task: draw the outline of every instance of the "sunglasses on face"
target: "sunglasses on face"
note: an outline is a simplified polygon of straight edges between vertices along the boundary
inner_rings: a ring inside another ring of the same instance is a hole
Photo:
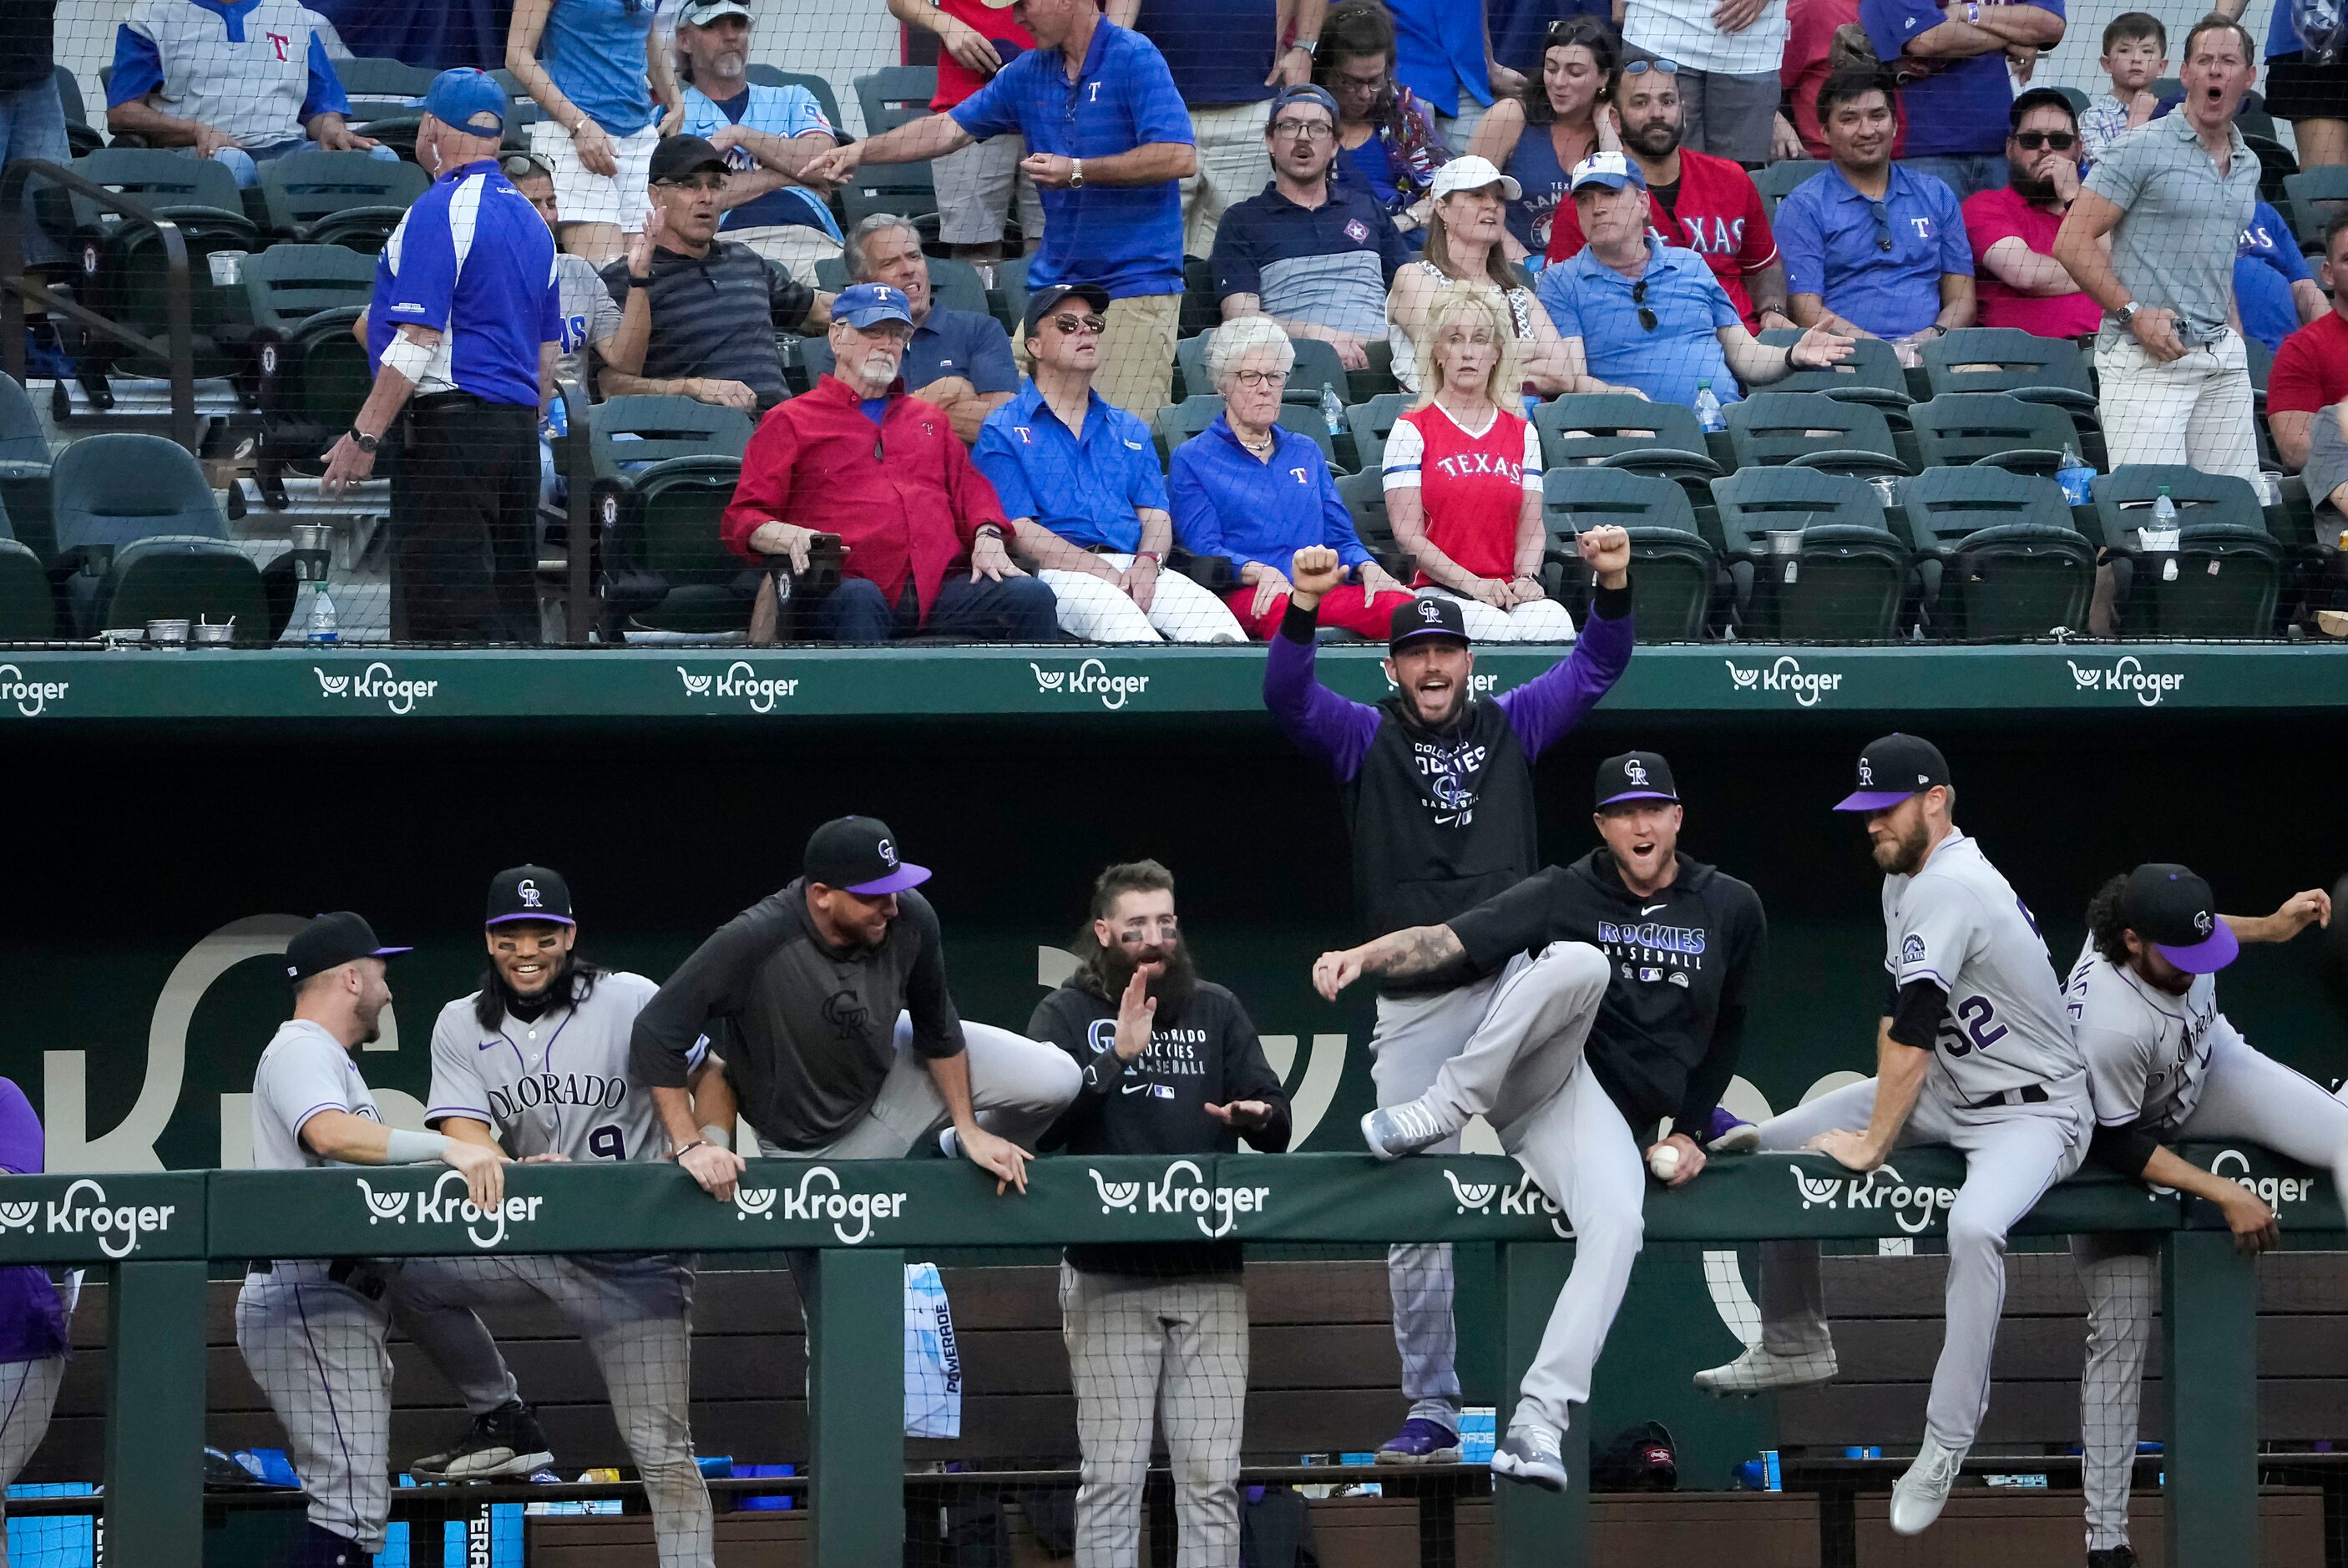
[[[1105,330],[1106,322],[1104,317],[1091,315],[1080,315],[1063,314],[1050,318],[1057,331],[1065,335],[1073,335],[1081,333],[1097,335]]]
[[[1658,325],[1658,318],[1655,312],[1646,304],[1648,281],[1643,278],[1632,288],[1631,298],[1637,310],[1637,318],[1643,329],[1650,332],[1656,331]]]
[[[1626,78],[1653,72],[1675,77],[1679,72],[1680,68],[1675,62],[1666,59],[1645,60],[1638,59],[1623,64],[1622,73]]]
[[[2077,139],[2073,133],[2065,131],[2043,131],[2033,130],[2014,133],[2013,139],[2018,147],[2026,151],[2037,151],[2043,147],[2049,147],[2057,151],[2068,151],[2076,144]]]
[[[509,181],[517,183],[528,180],[551,177],[551,171],[540,164],[534,158],[525,155],[514,155],[505,158],[500,164],[500,170]]]
[[[1877,228],[1876,247],[1880,252],[1890,252],[1894,249],[1894,243],[1885,203],[1879,201],[1869,202],[1870,211]]]

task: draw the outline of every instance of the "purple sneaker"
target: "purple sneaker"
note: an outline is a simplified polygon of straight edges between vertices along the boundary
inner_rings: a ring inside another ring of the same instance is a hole
[[[1760,1140],[1758,1127],[1739,1119],[1724,1108],[1716,1108],[1708,1122],[1704,1140],[1704,1148],[1708,1153],[1748,1153],[1758,1150]]]
[[[1457,1433],[1436,1421],[1419,1417],[1407,1419],[1397,1434],[1376,1451],[1375,1463],[1405,1465],[1454,1463],[1460,1461],[1461,1452]]]

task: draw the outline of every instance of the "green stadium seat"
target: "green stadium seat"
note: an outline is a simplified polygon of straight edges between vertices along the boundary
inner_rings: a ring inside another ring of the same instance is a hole
[[[6,519],[0,515],[0,645],[46,641],[57,636],[57,604],[44,562],[32,548],[6,534]]]
[[[1382,467],[1383,449],[1398,418],[1416,400],[1415,395],[1399,392],[1381,393],[1365,403],[1350,406],[1346,410],[1346,423],[1354,439],[1359,467],[1365,472],[1377,472]]]
[[[288,505],[283,477],[287,469],[315,470],[317,457],[352,420],[371,391],[376,366],[350,331],[371,300],[376,260],[340,244],[273,245],[242,263],[242,280],[250,327],[238,337],[262,418],[262,441],[255,453],[256,475],[264,500],[274,509]],[[398,461],[396,438],[378,459],[376,475],[387,478]]]
[[[1909,412],[1921,461],[1924,468],[1980,464],[2051,477],[2063,466],[2065,449],[2078,450],[2081,445],[2075,427],[2065,411],[2050,404],[2029,402],[2004,393],[1948,393],[1912,406]]]
[[[935,241],[938,232],[938,211],[931,166],[926,162],[898,164],[873,164],[861,166],[837,190],[836,196],[843,232],[874,214],[888,213],[906,220],[925,241]]]
[[[2230,475],[2212,475],[2181,465],[2123,465],[2096,482],[2095,507],[2107,548],[2121,552],[2129,571],[2123,608],[2125,628],[2129,635],[2167,638],[2257,637],[2271,635],[2284,569],[2284,549],[2268,531],[2257,494],[2247,481]],[[2150,521],[2150,509],[2162,487],[2168,487],[2179,517],[2180,535],[2174,575],[2154,568],[2139,548],[2138,531]]]
[[[614,397],[591,409],[591,461],[595,476],[592,507],[606,545],[605,609],[617,632],[705,634],[747,632],[761,573],[722,545],[718,522],[739,479],[740,455],[755,428],[747,414],[670,395]]]
[[[1934,635],[1975,639],[2042,636],[2058,629],[2083,629],[2095,579],[2096,548],[2076,531],[2062,492],[2050,479],[1987,466],[1930,468],[1905,485],[1899,506],[1917,556],[1924,624]]]
[[[118,549],[85,609],[80,633],[87,637],[103,629],[141,627],[149,620],[170,618],[234,623],[236,643],[255,644],[269,641],[270,614],[262,573],[251,558],[230,543],[207,538],[164,536],[141,539]]]
[[[1899,454],[1884,411],[1878,407],[1814,393],[1764,390],[1725,408],[1729,441],[1738,467],[1791,465],[1858,475],[1906,474],[1910,468]]]
[[[71,69],[61,64],[55,66],[54,76],[67,126],[69,157],[77,159],[99,149],[105,143],[101,131],[88,122],[84,98],[77,78]]]
[[[2008,392],[2030,401],[2050,402],[2076,413],[2095,414],[2097,404],[2085,357],[2070,339],[2041,337],[2014,328],[1964,327],[1928,340],[1921,348],[1925,379],[1932,397],[1953,392]]]
[[[989,292],[989,306],[1016,344],[1021,333],[1029,294],[1026,284],[1028,257],[1023,254],[994,263],[994,287]]]
[[[1891,637],[1902,601],[1909,570],[1909,552],[1884,525],[1881,505],[1872,487],[1855,476],[1801,466],[1744,467],[1711,484],[1728,555],[1754,568],[1750,601],[1742,607],[1744,635],[1763,640],[1869,642]],[[1773,553],[1771,531],[1800,531],[1795,553]]]
[[[1700,532],[1689,498],[1680,485],[1663,478],[1588,465],[1548,469],[1544,474],[1544,523],[1550,536],[1549,559],[1561,567],[1566,580],[1579,583],[1585,577],[1573,541],[1576,533],[1593,527],[1622,526],[1630,535],[1634,616],[1638,640],[1644,643],[1687,642],[1701,637],[1722,572],[1716,552]],[[1577,595],[1577,607],[1586,606],[1586,599]]]
[[[92,182],[122,191],[178,227],[186,246],[196,375],[225,377],[235,369],[214,333],[243,323],[242,285],[213,271],[212,254],[232,252],[249,254],[262,249],[260,230],[246,214],[233,175],[221,163],[169,150],[108,147],[74,161],[73,171]],[[74,231],[84,244],[95,246],[98,263],[86,302],[123,325],[160,340],[168,334],[167,267],[160,232],[145,222],[125,222],[84,197],[70,197]],[[120,363],[133,376],[167,376],[170,366],[143,354],[94,337],[93,356],[102,369]]]
[[[225,521],[197,460],[175,442],[152,435],[110,432],[76,440],[57,457],[52,483],[57,551],[79,564],[66,584],[78,636],[160,617],[236,614],[240,631],[255,641],[266,635],[267,619],[257,567],[227,542]]]
[[[53,460],[46,429],[23,386],[0,371],[0,511],[10,519],[13,538],[30,548],[45,564],[57,554],[52,514],[51,492]]]
[[[1891,411],[1907,407],[1911,400],[1905,374],[1890,344],[1879,338],[1855,339],[1850,356],[1836,365],[1821,368],[1797,368],[1789,376],[1766,385],[1767,391],[1816,392],[1849,400],[1873,404]],[[1765,330],[1758,341],[1780,348],[1797,343],[1804,334],[1798,327]]]
[[[1385,504],[1382,473],[1373,469],[1336,479],[1337,491],[1347,506],[1357,537],[1381,565],[1399,581],[1407,583],[1415,570],[1394,535]]]
[[[1823,160],[1805,158],[1775,162],[1753,172],[1752,179],[1773,219],[1778,204],[1791,191],[1825,170],[1827,166]]]
[[[977,270],[968,263],[944,257],[928,257],[927,261],[932,302],[935,306],[983,315],[991,314],[986,286]],[[839,256],[821,258],[814,264],[818,288],[835,293],[849,285],[845,261]]]
[[[2243,129],[2246,145],[2260,163],[2260,198],[2282,211],[2289,201],[2286,181],[2300,170],[2295,156],[2276,139],[2273,123],[2261,104],[2255,116],[2263,122],[2264,129],[2255,129],[2250,104],[2258,96],[2255,92],[2246,95],[2243,111],[2237,116],[2237,124]]]
[[[414,200],[428,188],[429,181],[421,168],[407,161],[383,162],[361,151],[302,150],[261,164],[259,188],[271,231],[298,242],[339,245],[372,256],[379,253]]]
[[[1318,409],[1323,390],[1335,390],[1342,403],[1351,399],[1349,378],[1334,345],[1317,339],[1291,337],[1290,342],[1296,355],[1283,394],[1283,401],[1310,404]],[[1217,396],[1208,367],[1207,355],[1213,335],[1210,331],[1177,341],[1177,363],[1183,389],[1189,397]]]
[[[2311,255],[2322,253],[2323,229],[2348,200],[2348,165],[2327,165],[2293,173],[2283,181],[2288,201],[2286,213],[2302,250]]]
[[[937,91],[937,71],[934,66],[899,65],[857,77],[852,85],[864,118],[865,136],[874,137],[931,113],[930,105]],[[845,132],[834,119],[835,129]]]
[[[1590,464],[1622,468],[1640,472],[1695,473],[1708,480],[1722,469],[1707,452],[1704,434],[1692,409],[1681,405],[1654,402],[1622,393],[1563,394],[1536,407],[1532,420],[1540,437],[1544,468]]]

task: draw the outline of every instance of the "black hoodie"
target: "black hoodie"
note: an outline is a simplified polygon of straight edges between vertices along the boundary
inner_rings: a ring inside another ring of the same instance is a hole
[[[1591,1067],[1643,1143],[1649,1128],[1663,1118],[1701,1144],[1709,1119],[1735,1070],[1755,971],[1766,943],[1766,916],[1751,886],[1682,853],[1674,880],[1650,898],[1637,898],[1624,885],[1610,852],[1602,847],[1570,865],[1548,868],[1447,923],[1479,974],[1497,971],[1513,955],[1559,941],[1586,942],[1605,953],[1613,970],[1585,1051]]]

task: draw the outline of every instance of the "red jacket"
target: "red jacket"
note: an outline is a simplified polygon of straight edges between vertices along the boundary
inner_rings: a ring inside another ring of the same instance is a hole
[[[741,478],[720,526],[727,548],[754,560],[748,537],[760,524],[779,521],[841,536],[848,548],[843,573],[874,582],[892,604],[901,598],[909,573],[916,588],[922,620],[925,624],[947,572],[963,568],[979,526],[992,523],[1010,533],[995,491],[973,464],[942,408],[893,389],[879,428],[867,418],[852,387],[827,374],[813,390],[770,409],[745,450]]]

